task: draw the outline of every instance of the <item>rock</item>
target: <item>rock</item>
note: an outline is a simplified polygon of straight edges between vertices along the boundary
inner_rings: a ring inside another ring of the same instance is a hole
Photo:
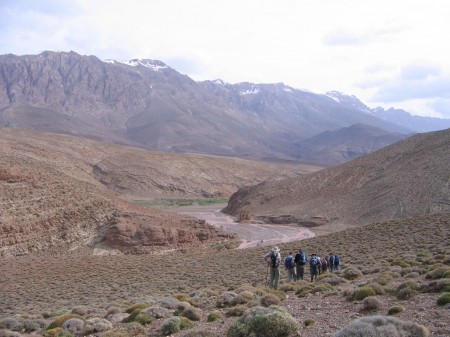
[[[82,319],[76,318],[71,318],[63,323],[61,327],[65,330],[66,330],[72,333],[73,334],[77,334],[83,332],[84,328],[84,322]]]
[[[156,318],[168,318],[172,316],[173,316],[172,311],[159,305],[154,305],[141,311],[141,313],[150,315]]]
[[[87,334],[98,332],[106,331],[112,329],[113,326],[111,322],[105,319],[101,318],[91,318],[87,320],[86,320],[84,328],[84,333]]]

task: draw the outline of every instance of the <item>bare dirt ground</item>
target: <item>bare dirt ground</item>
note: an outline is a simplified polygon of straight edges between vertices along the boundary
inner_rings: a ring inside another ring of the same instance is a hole
[[[204,220],[210,224],[219,227],[224,230],[236,234],[243,240],[239,247],[240,249],[253,247],[274,245],[280,243],[285,243],[313,237],[316,235],[309,229],[296,226],[249,223],[238,223],[230,216],[219,211],[224,208],[227,204],[216,204],[205,206],[187,206],[172,208],[169,209],[170,211]]]

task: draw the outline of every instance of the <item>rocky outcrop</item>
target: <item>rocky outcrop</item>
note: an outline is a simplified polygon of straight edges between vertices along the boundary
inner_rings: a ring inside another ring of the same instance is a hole
[[[103,244],[112,248],[127,252],[141,252],[152,251],[163,248],[167,249],[183,246],[189,246],[196,245],[216,239],[235,238],[234,234],[227,234],[201,220],[193,219],[182,219],[179,226],[170,225],[162,219],[157,219],[147,216],[141,216],[137,217],[130,214],[122,214],[114,219],[113,223],[108,225],[104,233]]]

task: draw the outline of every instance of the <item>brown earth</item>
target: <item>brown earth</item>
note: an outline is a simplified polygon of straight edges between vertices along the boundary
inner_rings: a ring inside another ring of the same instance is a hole
[[[450,336],[448,324],[450,317],[449,306],[438,306],[436,301],[441,294],[437,287],[450,284],[438,271],[450,271],[450,213],[438,214],[364,226],[305,240],[279,244],[283,258],[289,250],[303,249],[310,255],[313,251],[321,256],[333,252],[341,256],[341,271],[324,275],[312,284],[308,281],[287,282],[285,270],[281,271],[281,293],[271,292],[265,287],[267,268],[260,260],[269,248],[262,247],[239,250],[216,250],[212,247],[184,251],[178,250],[161,255],[120,255],[98,256],[74,254],[70,256],[46,257],[25,256],[0,259],[0,319],[12,317],[49,323],[59,316],[82,305],[87,313],[82,319],[96,317],[112,319],[108,312],[114,310],[122,313],[134,304],[141,303],[151,304],[164,297],[174,296],[190,302],[201,311],[201,319],[194,322],[194,328],[211,332],[213,336],[226,336],[227,329],[236,320],[237,316],[226,316],[232,309],[236,312],[261,303],[263,294],[271,294],[284,299],[279,304],[289,312],[299,324],[298,332],[289,336],[328,337],[358,317],[387,314],[389,309],[396,305],[405,308],[395,317],[427,326],[431,336]],[[128,324],[114,322],[115,329],[123,329],[121,336],[161,336],[160,328],[165,319],[159,319],[137,331]],[[237,302],[228,306],[216,306],[217,301],[224,291],[244,292],[252,293],[252,300]],[[351,299],[358,290],[369,287],[375,289],[376,306],[367,310],[363,300]],[[213,323],[207,322],[207,315],[217,309],[225,316]],[[404,298],[399,297],[400,289],[405,286],[415,288]],[[354,279],[347,278],[350,270],[359,271]],[[179,337],[192,330],[187,330],[172,335]],[[313,320],[313,324],[306,326],[307,319]]]
[[[313,167],[260,163],[232,158],[183,154],[169,154],[145,151],[140,149],[101,143],[83,138],[32,132],[14,129],[0,129],[0,252],[1,256],[39,253],[50,250],[61,253],[87,245],[109,249],[118,248],[122,251],[142,252],[163,246],[171,248],[181,245],[191,245],[211,240],[228,240],[230,235],[199,220],[158,209],[144,207],[122,200],[166,198],[196,199],[201,198],[226,198],[243,185],[258,183],[265,180],[296,175]]]
[[[268,181],[253,187],[243,187],[229,199],[229,203],[224,211],[232,215],[248,214],[250,218],[271,223],[294,223],[311,227],[313,231],[326,233],[334,230],[373,222],[441,212],[450,210],[450,177],[448,168],[450,167],[450,129],[441,131],[417,135],[347,163],[306,175],[275,181]]]

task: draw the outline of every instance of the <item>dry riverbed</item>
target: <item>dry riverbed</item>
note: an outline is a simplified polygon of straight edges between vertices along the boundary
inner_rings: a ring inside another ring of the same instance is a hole
[[[239,248],[247,248],[252,247],[278,244],[279,243],[295,241],[316,236],[310,229],[295,226],[249,223],[238,223],[230,216],[219,211],[224,208],[227,204],[216,204],[214,205],[201,206],[197,205],[177,207],[171,207],[167,209],[171,211],[204,220],[210,224],[221,228],[229,232],[236,233],[242,242]]]

